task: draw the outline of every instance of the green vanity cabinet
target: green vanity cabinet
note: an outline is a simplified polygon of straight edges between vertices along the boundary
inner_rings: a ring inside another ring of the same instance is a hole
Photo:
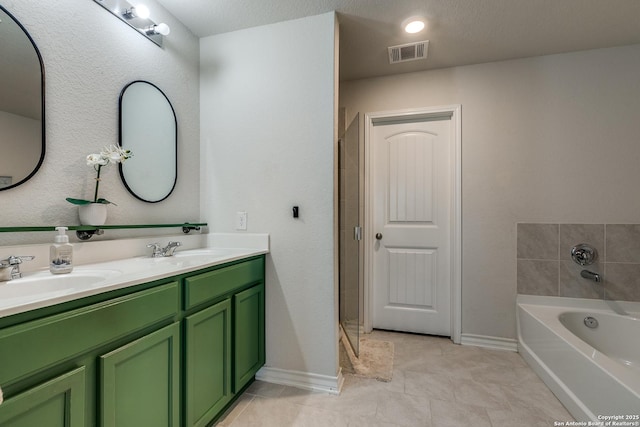
[[[100,357],[100,368],[99,387],[102,427],[179,426],[179,419],[180,328],[179,321],[118,348]]]
[[[122,385],[108,374],[109,364],[148,345],[164,331],[163,326],[174,321],[179,314],[180,289],[178,280],[160,283],[147,289],[126,291],[87,305],[63,311],[28,321],[0,329],[0,385],[4,390],[7,401],[0,405],[0,426],[98,426],[99,400],[102,395],[108,411],[110,403],[108,391],[116,391],[123,396],[130,396],[129,384]],[[171,378],[174,395],[170,397],[179,402],[179,354],[180,348],[179,323],[173,327],[172,347],[174,360],[167,362],[164,354],[150,351],[141,363],[132,355],[134,363],[124,363],[114,375],[118,375],[130,366],[146,368],[136,374],[139,378],[150,369],[144,364],[173,366],[174,374]],[[101,359],[108,373],[97,379]],[[152,379],[154,391],[162,380],[156,376]],[[174,406],[174,419],[179,419],[179,404]],[[163,425],[180,425],[176,422]],[[159,405],[153,411],[160,411]]]
[[[85,368],[81,367],[52,379],[42,384],[29,389],[5,401],[0,412],[0,426],[7,427],[32,427],[36,426],[59,427],[82,427],[85,423]]]
[[[186,427],[208,426],[249,382],[264,363],[264,258],[260,257],[223,268],[192,275],[184,279],[184,308],[191,314],[185,318],[185,411]]]
[[[231,304],[230,299],[226,299],[214,305],[185,318],[185,351],[186,355],[185,366],[185,386],[186,426],[205,426],[227,405],[233,396],[231,392]]]
[[[252,379],[257,371],[265,364],[265,352],[264,313],[265,301],[264,284],[260,284],[236,294],[233,297],[234,329],[234,384],[233,391],[238,392]]]
[[[136,426],[173,427],[210,425],[239,395],[264,363],[264,319],[265,311],[264,256],[260,255],[171,277],[73,301],[4,319],[0,331],[0,383],[6,401],[0,405],[0,426],[5,427],[94,427],[123,427]]]

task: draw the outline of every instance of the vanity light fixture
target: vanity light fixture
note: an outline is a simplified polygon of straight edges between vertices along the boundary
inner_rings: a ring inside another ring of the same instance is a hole
[[[163,42],[163,37],[169,34],[170,30],[168,25],[163,23],[158,24],[149,18],[150,14],[148,7],[142,4],[133,5],[124,0],[93,0],[119,19],[162,48]]]
[[[412,34],[418,33],[425,28],[425,19],[420,16],[412,16],[402,22],[402,26],[405,32]]]
[[[126,19],[138,18],[145,19],[149,19],[150,15],[150,11],[147,6],[143,5],[144,4],[139,4],[139,5],[126,9],[123,15]]]

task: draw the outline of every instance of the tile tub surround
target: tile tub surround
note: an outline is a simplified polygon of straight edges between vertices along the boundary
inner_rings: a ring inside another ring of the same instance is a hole
[[[519,294],[628,301],[640,301],[640,224],[571,224],[517,223],[517,288]],[[594,264],[582,267],[571,260],[570,248],[579,243],[586,243],[595,247],[598,253],[598,258]],[[583,268],[602,275],[604,282],[598,283],[582,278],[579,273]]]
[[[555,421],[572,421],[572,417],[544,384],[526,364],[519,354],[513,352],[455,345],[448,338],[374,330],[367,338],[394,342],[395,352],[393,378],[389,383],[345,374],[345,384],[339,396],[255,381],[218,422],[218,427],[271,426],[283,427],[298,426],[384,426],[388,427],[401,426],[413,427],[479,426],[496,427],[520,425],[525,426],[553,426]]]

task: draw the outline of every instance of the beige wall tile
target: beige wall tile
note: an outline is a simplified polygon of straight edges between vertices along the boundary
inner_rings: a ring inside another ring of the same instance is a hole
[[[598,254],[598,261],[605,262],[604,228],[604,224],[560,224],[560,260],[571,260],[571,256],[570,252],[572,247],[583,242],[589,244],[595,248]]]
[[[607,224],[605,228],[606,236],[606,262],[625,262],[640,263],[640,224]]]
[[[588,266],[581,266],[572,261],[560,261],[559,296],[565,297],[599,299],[604,298],[604,281],[599,283],[581,277],[580,272],[585,269],[594,273],[599,273],[604,279],[603,272],[603,266],[598,263]]]
[[[559,292],[559,261],[523,260],[519,259],[517,262],[517,289],[519,294],[558,296]]]
[[[607,263],[605,275],[605,293],[606,299],[628,301],[640,301],[640,264],[627,264]]]
[[[517,258],[521,259],[554,260],[558,260],[559,230],[559,224],[535,224],[519,223],[517,226]]]

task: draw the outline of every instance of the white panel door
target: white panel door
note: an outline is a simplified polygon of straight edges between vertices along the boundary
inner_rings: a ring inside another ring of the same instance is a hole
[[[452,193],[451,164],[453,143],[450,139],[451,120],[434,120],[415,123],[381,124],[374,126],[371,140],[373,145],[373,229],[375,233],[373,264],[373,328],[450,336],[451,332],[450,306],[451,264],[451,201]]]

